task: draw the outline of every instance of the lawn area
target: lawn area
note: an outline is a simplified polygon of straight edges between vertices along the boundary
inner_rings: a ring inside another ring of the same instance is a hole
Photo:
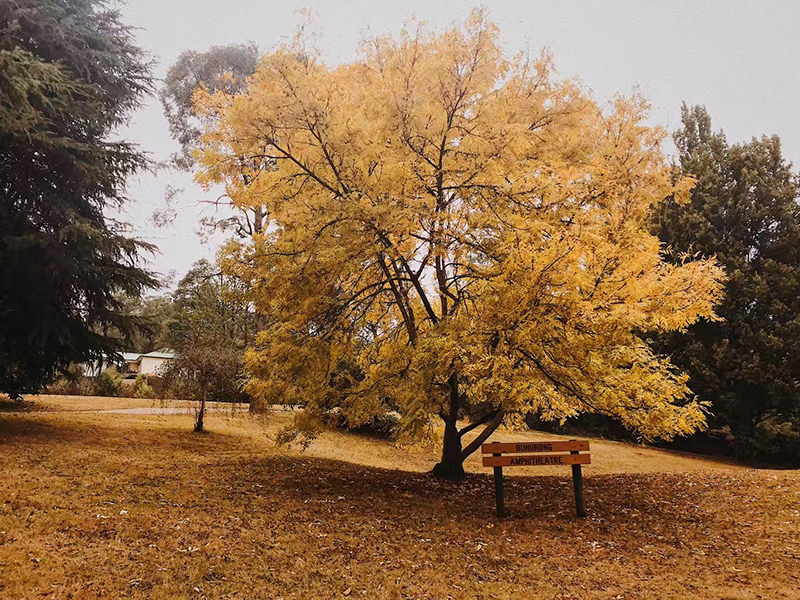
[[[262,422],[245,414],[212,413],[207,416],[208,434],[191,433],[191,415],[99,413],[94,409],[174,406],[157,400],[34,398],[38,410],[0,411],[0,598],[178,598],[668,598],[800,598],[800,472],[761,470],[633,445],[592,440],[593,464],[585,469],[586,520],[575,519],[569,468],[508,469],[507,504],[513,516],[496,520],[490,471],[474,456],[467,465],[471,473],[460,486],[435,480],[425,473],[436,461],[432,450],[403,450],[385,441],[340,433],[325,434],[306,452],[276,447],[269,439],[292,415],[277,411]],[[551,439],[556,436],[502,432],[496,440]]]

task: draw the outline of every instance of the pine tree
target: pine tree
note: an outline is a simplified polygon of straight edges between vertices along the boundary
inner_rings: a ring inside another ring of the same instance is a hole
[[[688,332],[668,335],[662,339],[663,349],[671,354],[675,363],[691,375],[689,386],[702,399],[712,402],[712,426],[729,426],[742,447],[763,442],[764,435],[784,423],[800,424],[800,203],[800,180],[783,157],[778,136],[766,137],[730,146],[722,132],[712,132],[711,119],[703,106],[682,109],[683,128],[675,134],[682,175],[697,179],[689,203],[683,204],[673,200],[662,205],[657,217],[657,233],[676,255],[688,252],[716,258],[728,273],[724,299],[716,311],[723,321],[701,321],[689,327]]]
[[[140,267],[139,253],[150,246],[127,236],[125,226],[105,216],[104,211],[123,204],[126,178],[148,164],[145,156],[130,142],[112,140],[112,134],[151,89],[150,66],[118,14],[105,0],[0,0],[0,390],[13,396],[33,392],[71,362],[95,361],[117,349],[118,341],[106,331],[130,331],[136,324],[122,312],[122,295],[135,296],[156,284],[153,276]]]

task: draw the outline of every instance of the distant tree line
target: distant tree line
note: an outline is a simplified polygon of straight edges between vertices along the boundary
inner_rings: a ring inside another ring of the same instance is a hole
[[[194,263],[187,273],[179,281],[172,292],[146,297],[128,298],[124,300],[125,311],[146,326],[128,339],[130,351],[146,353],[154,350],[169,349],[181,352],[187,352],[194,348],[205,347],[243,351],[254,340],[254,314],[246,297],[246,290],[242,284],[221,272],[218,265],[203,259]]]

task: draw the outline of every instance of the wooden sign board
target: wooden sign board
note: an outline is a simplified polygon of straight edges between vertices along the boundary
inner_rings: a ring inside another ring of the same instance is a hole
[[[584,451],[589,451],[589,441],[544,441],[542,442],[491,443],[483,444],[481,448],[483,454],[516,453],[536,453],[559,452]],[[573,464],[571,463],[561,463],[564,464]]]
[[[562,465],[572,465],[591,464],[591,459],[589,454],[567,454],[563,455],[532,455],[510,456],[483,456],[483,467],[537,466]]]
[[[585,517],[583,495],[582,464],[591,464],[588,441],[569,440],[571,441],[550,441],[503,443],[498,442],[481,444],[483,467],[493,467],[494,475],[496,507],[498,517],[506,516],[503,483],[503,467],[571,465],[577,513],[578,517]],[[550,454],[555,452],[568,453],[564,454]]]

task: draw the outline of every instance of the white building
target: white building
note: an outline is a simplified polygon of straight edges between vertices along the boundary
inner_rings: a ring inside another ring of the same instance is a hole
[[[134,378],[140,375],[161,375],[165,365],[175,358],[175,353],[154,351],[147,353],[137,353],[125,352],[121,353],[122,359],[121,364],[107,359],[98,362],[81,364],[84,375],[88,377],[96,377],[111,366],[116,366],[126,378]]]
[[[175,354],[168,352],[159,352],[155,351],[144,354],[136,353],[122,353],[124,362],[122,372],[129,377],[135,377],[139,375],[161,375],[166,364],[175,358]]]

